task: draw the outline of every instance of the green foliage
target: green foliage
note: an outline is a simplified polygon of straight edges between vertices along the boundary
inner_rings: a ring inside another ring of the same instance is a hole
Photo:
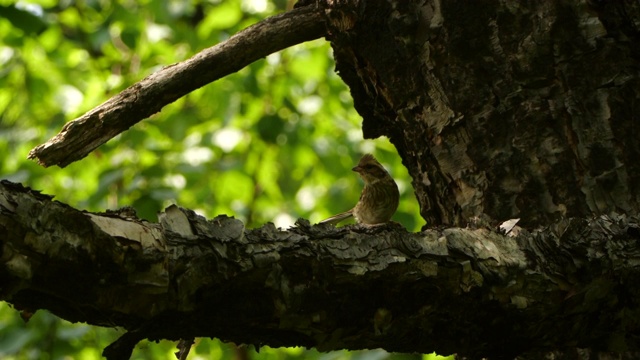
[[[392,145],[385,139],[364,141],[348,89],[335,73],[330,47],[323,39],[306,43],[272,55],[184,97],[65,169],[41,167],[25,159],[30,149],[54,136],[66,122],[82,114],[161,67],[186,59],[203,49],[222,41],[243,28],[273,14],[284,11],[284,1],[269,2],[256,0],[210,1],[64,1],[0,2],[0,111],[0,176],[55,195],[57,200],[92,212],[132,205],[142,217],[156,222],[156,213],[172,203],[196,210],[209,218],[225,213],[243,220],[251,228],[269,222],[287,228],[300,216],[315,222],[354,206],[363,184],[350,169],[364,152],[374,152],[397,180],[403,197],[395,219],[414,231],[422,226],[410,179]],[[99,358],[100,350],[119,335],[120,331],[68,324],[45,312],[38,312],[26,326],[9,306],[0,303],[0,357],[21,359],[42,358]],[[326,355],[300,349],[262,349],[259,356],[267,359],[370,357],[384,359],[382,353],[339,352]],[[192,357],[230,358],[239,351],[235,346],[205,339],[197,342]],[[141,345],[133,358],[171,358],[175,343]]]
[[[12,309],[5,303],[0,303],[0,358],[8,360],[39,359],[61,359],[65,358],[82,359],[101,359],[101,351],[125,332],[122,329],[98,328],[83,324],[72,324],[44,311],[36,312],[27,323],[21,319],[18,312]],[[191,349],[189,359],[207,359],[220,360],[242,358],[258,360],[294,360],[298,359],[315,360],[445,360],[454,358],[429,354],[421,355],[391,354],[379,349],[364,351],[336,351],[322,354],[314,349],[297,348],[282,348],[274,349],[264,345],[258,351],[252,346],[237,346],[232,343],[224,343],[217,339],[197,338]],[[131,360],[175,359],[176,343],[171,341],[151,342],[145,340],[139,343],[132,355]]]

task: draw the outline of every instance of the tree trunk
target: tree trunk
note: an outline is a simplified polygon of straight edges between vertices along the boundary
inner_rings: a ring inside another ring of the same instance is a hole
[[[637,123],[640,110],[640,4],[636,1],[566,1],[536,2],[379,0],[375,1],[352,1],[344,8],[331,13],[331,39],[339,72],[352,91],[356,107],[364,119],[363,126],[365,137],[388,136],[395,145],[411,175],[423,217],[432,225],[464,225],[474,217],[502,220],[519,217],[523,226],[548,224],[564,217],[606,214],[615,211],[637,215],[640,202],[640,128]]]

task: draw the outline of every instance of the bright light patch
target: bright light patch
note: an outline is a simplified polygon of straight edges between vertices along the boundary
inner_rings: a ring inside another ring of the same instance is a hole
[[[172,35],[172,31],[170,27],[153,23],[146,26],[146,35],[150,42],[155,43],[159,41],[167,38]]]
[[[304,187],[298,191],[296,195],[296,199],[301,208],[307,211],[313,209],[316,204],[316,198],[315,194],[317,193],[314,188],[310,187]]]
[[[189,5],[189,2],[185,1],[170,1],[168,5],[170,5],[168,7],[169,13],[175,17],[182,16],[185,14]]]
[[[36,4],[19,1],[14,5],[17,9],[26,11],[38,17],[42,17],[44,13],[42,8],[40,5]]]
[[[78,89],[70,85],[62,85],[58,91],[55,96],[56,101],[60,104],[61,108],[64,113],[72,113],[77,111],[79,107],[83,102],[84,96]]]
[[[288,214],[284,213],[280,213],[274,218],[273,222],[277,229],[278,228],[287,229],[295,225],[295,219],[291,216]]]
[[[203,163],[210,161],[213,157],[213,152],[211,149],[204,147],[192,147],[183,152],[183,160],[193,166],[197,166]]]
[[[119,166],[124,163],[129,162],[134,162],[138,161],[138,153],[132,149],[119,149],[119,151],[115,152],[111,159],[111,164],[114,166]]]
[[[372,142],[362,142],[360,146],[361,153],[365,154],[366,153],[373,153],[375,149],[375,144]]]
[[[66,189],[73,189],[75,184],[74,178],[70,176],[64,176],[62,179],[62,186]]]
[[[167,185],[177,189],[183,189],[186,185],[186,180],[184,176],[180,174],[173,174],[175,175],[170,175],[165,177],[163,182]]]
[[[13,56],[15,52],[12,48],[4,46],[0,48],[0,65],[3,65],[7,63]]]
[[[266,57],[266,60],[268,64],[274,66],[279,64],[281,59],[281,56],[279,52],[277,52],[271,54]]]
[[[299,112],[308,115],[313,115],[317,113],[323,105],[323,101],[321,97],[317,96],[309,96],[300,101],[297,107]]]
[[[254,13],[261,13],[266,11],[268,6],[268,4],[267,0],[243,0],[242,3],[242,9],[247,12]]]
[[[358,143],[362,142],[363,138],[362,130],[359,128],[354,128],[347,131],[347,136],[348,140],[352,143]]]
[[[314,150],[319,154],[326,154],[327,152],[331,147],[331,145],[329,141],[324,137],[321,137],[314,140],[313,143]]]
[[[122,84],[123,80],[122,76],[121,75],[113,74],[113,73],[109,75],[106,81],[106,85],[107,84],[109,88],[116,88],[120,86]]]
[[[212,139],[213,143],[219,147],[225,152],[229,152],[234,149],[241,140],[242,140],[243,134],[240,130],[233,128],[226,128],[218,131],[214,134]]]
[[[406,182],[402,180],[395,179],[397,185],[399,190],[400,194],[404,194],[407,190],[407,186],[408,187]]]

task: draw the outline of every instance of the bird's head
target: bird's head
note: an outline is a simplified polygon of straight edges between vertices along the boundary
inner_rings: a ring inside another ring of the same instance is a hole
[[[352,168],[353,171],[358,172],[366,184],[372,184],[377,182],[390,176],[381,164],[370,154],[365,154],[360,160],[356,166]]]

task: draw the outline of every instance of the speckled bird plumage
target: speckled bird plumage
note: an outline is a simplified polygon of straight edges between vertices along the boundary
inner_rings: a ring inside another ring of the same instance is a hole
[[[359,173],[365,184],[358,202],[354,208],[348,211],[333,216],[320,222],[322,224],[326,223],[335,224],[350,217],[354,217],[357,223],[361,224],[372,225],[384,223],[389,221],[397,209],[399,201],[399,192],[396,184],[394,180],[379,162],[371,154],[367,154],[362,157],[358,163],[352,170]]]

